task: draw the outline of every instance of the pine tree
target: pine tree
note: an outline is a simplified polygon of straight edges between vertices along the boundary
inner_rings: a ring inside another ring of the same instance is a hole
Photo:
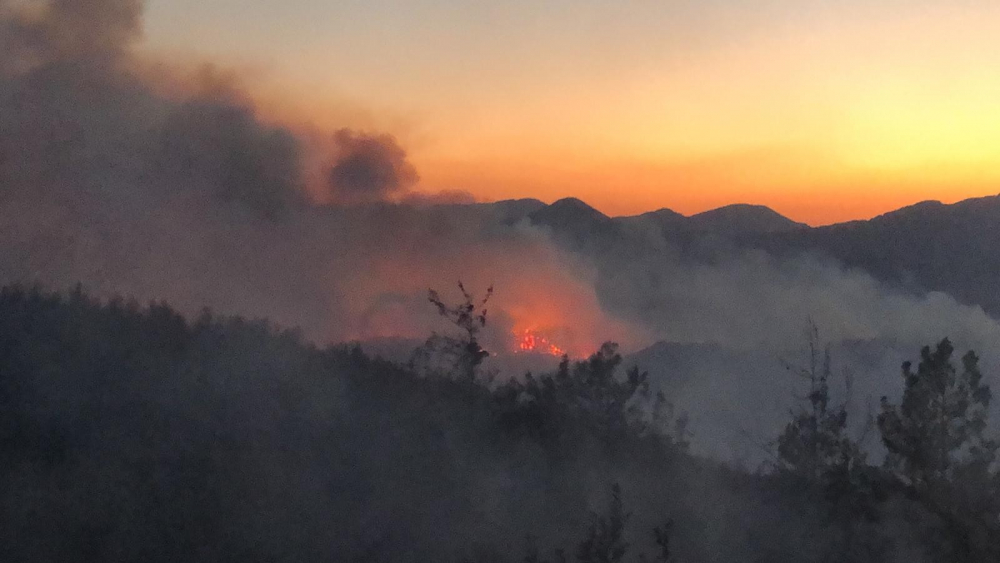
[[[808,382],[808,393],[777,440],[779,471],[794,476],[811,491],[818,494],[826,521],[838,531],[836,544],[827,548],[835,559],[853,561],[880,561],[886,544],[875,526],[879,518],[878,507],[884,496],[874,469],[867,464],[867,457],[859,442],[849,435],[847,399],[838,404],[831,404],[830,383],[832,376],[832,362],[829,347],[821,346],[818,328],[810,321],[808,333],[808,365],[804,367],[787,365],[788,370]],[[845,375],[847,394],[850,397],[851,379]]]
[[[960,373],[952,363],[953,345],[946,338],[933,349],[924,346],[916,372],[909,361],[903,364],[904,393],[900,405],[893,405],[883,396],[878,425],[887,450],[886,467],[905,488],[907,492],[940,520],[939,534],[945,546],[938,555],[955,563],[998,560],[998,552],[991,539],[1000,529],[1000,505],[997,501],[998,477],[995,466],[997,459],[997,442],[986,435],[991,393],[978,366],[978,358],[972,350],[963,356]]]

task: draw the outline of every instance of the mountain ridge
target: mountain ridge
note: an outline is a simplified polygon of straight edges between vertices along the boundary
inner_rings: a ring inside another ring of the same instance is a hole
[[[608,217],[579,200],[563,200],[537,210],[528,216],[527,220],[553,230],[557,241],[571,240],[573,248],[593,253],[613,254],[624,249],[632,251],[642,245],[649,227],[659,232],[663,239],[692,260],[714,260],[725,254],[745,250],[760,250],[779,258],[793,258],[807,254],[832,259],[845,268],[862,270],[890,286],[915,294],[937,291],[947,293],[965,305],[979,306],[990,315],[1000,315],[1000,258],[1000,195],[966,199],[948,204],[933,200],[923,201],[867,219],[814,227],[795,222],[764,206],[738,204],[687,217],[666,208],[636,216]],[[656,250],[648,250],[648,259],[655,259]]]
[[[454,206],[468,205],[489,207],[494,206],[528,208],[524,215],[538,215],[582,213],[603,221],[608,220],[621,223],[653,220],[661,222],[684,221],[694,221],[707,227],[734,218],[753,218],[771,221],[781,230],[804,229],[812,230],[833,228],[918,215],[932,211],[964,210],[972,206],[993,203],[1000,204],[1000,194],[969,198],[950,203],[932,199],[920,201],[865,219],[856,219],[815,226],[792,219],[765,205],[742,202],[729,204],[688,215],[676,211],[666,206],[637,214],[612,216],[604,213],[577,197],[566,197],[547,203],[535,198],[508,199],[470,204],[448,204]]]

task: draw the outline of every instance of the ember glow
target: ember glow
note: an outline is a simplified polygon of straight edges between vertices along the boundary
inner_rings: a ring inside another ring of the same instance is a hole
[[[520,331],[515,330],[513,333],[518,343],[514,353],[533,353],[546,354],[554,356],[562,356],[566,354],[566,351],[550,341],[548,338],[530,329]]]

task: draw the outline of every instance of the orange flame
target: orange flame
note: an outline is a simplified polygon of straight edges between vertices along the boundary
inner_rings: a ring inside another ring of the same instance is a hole
[[[517,345],[515,349],[515,353],[537,353],[546,354],[554,356],[562,356],[566,354],[565,350],[553,343],[547,338],[529,329],[521,331],[515,330],[513,333],[517,341]]]

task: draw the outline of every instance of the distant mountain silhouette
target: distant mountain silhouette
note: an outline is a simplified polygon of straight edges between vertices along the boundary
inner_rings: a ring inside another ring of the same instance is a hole
[[[550,229],[559,241],[575,249],[590,248],[604,248],[618,240],[621,233],[616,221],[580,200],[575,198],[564,198],[531,213],[527,216],[532,224]]]
[[[635,234],[638,226],[658,231],[687,255],[710,260],[719,249],[756,248],[780,257],[807,254],[832,257],[848,267],[858,268],[891,285],[917,293],[940,290],[967,304],[977,304],[993,315],[1000,315],[1000,222],[1000,195],[967,200],[948,205],[935,201],[922,202],[874,218],[815,228],[793,221],[764,206],[741,204],[727,206],[688,217],[667,208],[635,216],[611,218],[578,199],[566,198],[546,206],[536,200],[522,200],[492,204],[504,207],[508,218],[525,218],[533,224],[550,229],[558,240],[576,250],[590,253],[632,251],[644,242]]]
[[[450,216],[483,215],[491,216],[502,224],[513,224],[522,220],[532,213],[548,206],[543,201],[530,198],[503,200],[485,203],[441,203],[430,205],[424,207],[425,212]],[[411,205],[398,205],[379,203],[378,206],[393,208],[414,209]],[[386,212],[399,211],[395,209]]]
[[[532,223],[547,226],[558,232],[571,232],[583,236],[597,231],[591,230],[607,231],[609,225],[628,226],[648,225],[661,230],[666,234],[687,233],[709,233],[727,235],[797,231],[810,228],[805,224],[796,222],[764,206],[745,204],[734,204],[687,217],[675,211],[666,208],[635,216],[611,218],[576,198],[566,198],[534,211],[529,216]]]
[[[808,225],[796,222],[784,216],[765,206],[745,204],[735,204],[708,211],[689,217],[687,222],[691,227],[701,230],[727,234],[784,232],[808,229]]]
[[[645,213],[640,215],[616,218],[615,221],[625,226],[634,227],[648,226],[666,233],[677,232],[686,228],[688,217],[670,209],[664,208],[654,211]]]
[[[587,223],[594,225],[604,225],[610,223],[612,219],[584,202],[576,198],[563,198],[545,207],[536,210],[529,215],[532,222],[557,228],[575,228],[582,224]]]
[[[507,200],[491,203],[447,206],[492,213],[506,225],[524,221],[550,230],[556,241],[575,251],[612,258],[603,262],[616,267],[635,258],[650,259],[648,244],[650,231],[659,233],[688,260],[714,260],[722,253],[751,248],[786,257],[808,254],[831,257],[848,267],[862,269],[885,283],[916,293],[941,290],[966,304],[979,305],[992,315],[1000,316],[1000,216],[1000,195],[971,199],[952,204],[926,200],[873,218],[814,228],[792,220],[762,205],[734,204],[687,217],[668,208],[629,217],[610,217],[577,198],[564,198],[548,205],[536,199]]]
[[[792,233],[782,233],[758,241],[761,247],[776,254],[807,251],[819,252],[834,257],[848,266],[860,268],[883,280],[917,290],[943,291],[968,304],[978,304],[993,315],[1000,314],[1000,240],[1000,195],[966,200],[948,206],[936,201],[923,202],[864,221],[856,221]]]
[[[530,198],[520,199],[503,200],[488,204],[478,204],[493,209],[504,223],[515,223],[532,214],[547,207],[545,203],[539,200]]]

